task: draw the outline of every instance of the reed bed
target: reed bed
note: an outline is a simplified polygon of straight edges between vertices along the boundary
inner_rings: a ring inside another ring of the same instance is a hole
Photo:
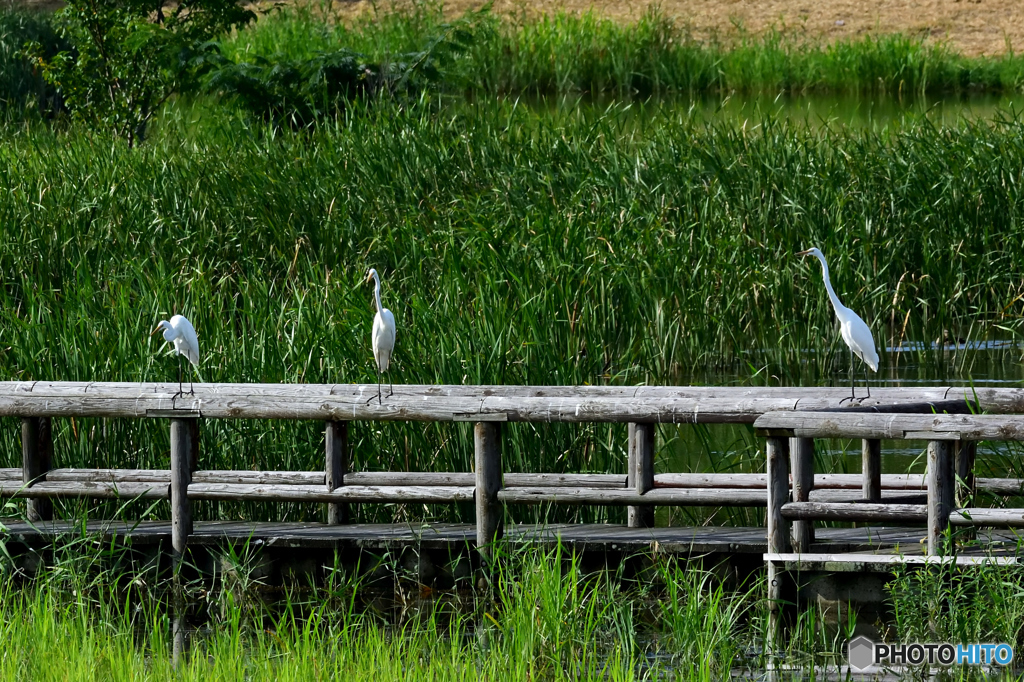
[[[337,573],[317,589],[297,584],[270,586],[251,571],[252,556],[246,550],[222,558],[212,582],[182,584],[162,575],[151,566],[135,566],[124,551],[99,548],[85,538],[54,549],[54,561],[31,578],[7,579],[0,591],[0,630],[7,644],[0,666],[4,679],[119,680],[152,679],[254,680],[399,679],[632,680],[667,676],[696,680],[722,679],[734,667],[757,662],[746,651],[760,631],[753,586],[731,592],[712,573],[661,560],[653,569],[654,586],[624,584],[615,573],[584,571],[578,557],[554,551],[522,550],[502,557],[494,583],[497,601],[460,590],[434,594],[394,573],[392,587],[368,587],[359,576]],[[190,612],[191,649],[174,670],[172,664],[173,595]],[[387,615],[369,605],[389,599],[404,606]]]
[[[376,377],[369,349],[372,291],[362,282],[370,265],[382,272],[384,302],[398,317],[398,348],[392,376],[397,383],[622,384],[723,380],[759,383],[846,382],[847,361],[816,264],[801,262],[793,253],[814,243],[828,255],[840,298],[868,321],[881,348],[922,341],[916,352],[882,353],[881,377],[895,377],[908,358],[925,365],[934,380],[971,376],[970,358],[930,342],[946,333],[971,339],[1019,338],[1023,296],[1020,176],[1024,128],[1017,119],[939,129],[924,119],[879,132],[798,126],[770,119],[744,128],[692,118],[685,112],[637,105],[541,112],[506,101],[454,107],[425,101],[415,107],[374,104],[330,125],[300,134],[265,128],[218,107],[171,111],[145,149],[130,150],[101,136],[59,133],[42,127],[6,130],[0,152],[0,222],[9,238],[0,245],[0,366],[10,379],[174,381],[176,363],[149,334],[157,320],[180,311],[199,329],[205,382],[373,382]],[[203,454],[211,468],[317,469],[323,464],[319,424],[222,422],[204,426]],[[506,467],[518,471],[624,471],[625,427],[513,425],[508,428]],[[468,426],[358,425],[354,432],[354,464],[358,469],[471,470],[472,454]],[[57,462],[62,466],[167,466],[167,435],[158,425],[88,421],[59,424]],[[16,428],[2,428],[4,466],[17,463]],[[1012,377],[1020,351],[1010,348],[997,356]]]
[[[782,29],[759,36],[744,34],[728,40],[697,40],[684,24],[652,9],[635,22],[621,23],[592,13],[574,14],[557,13],[535,17],[470,14],[463,18],[474,34],[473,47],[446,72],[448,89],[486,95],[506,93],[610,93],[618,95],[718,92],[813,92],[923,94],[984,91],[997,92],[1018,91],[1024,83],[1024,59],[1011,53],[995,58],[968,58],[941,45],[898,34],[824,44],[797,31]],[[225,55],[238,60],[311,57],[318,52],[348,47],[376,60],[421,49],[452,19],[443,16],[439,7],[426,3],[402,11],[381,11],[350,22],[333,15],[330,6],[313,4],[266,15],[253,27],[223,41]]]

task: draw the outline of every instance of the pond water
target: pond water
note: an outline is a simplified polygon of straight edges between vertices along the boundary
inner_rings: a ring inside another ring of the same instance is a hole
[[[781,93],[776,95],[754,95],[738,94],[660,97],[624,103],[608,96],[566,95],[550,97],[516,97],[520,102],[538,109],[566,112],[582,106],[601,108],[612,106],[628,107],[642,115],[669,109],[711,122],[732,122],[742,125],[756,125],[766,118],[818,127],[824,126],[879,129],[925,118],[937,126],[952,126],[966,121],[975,122],[1018,120],[1024,112],[1024,93],[978,94],[939,97],[923,95],[896,96],[884,93],[850,94],[799,94]]]

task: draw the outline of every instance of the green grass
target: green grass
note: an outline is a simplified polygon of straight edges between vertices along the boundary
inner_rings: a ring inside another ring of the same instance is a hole
[[[763,586],[733,592],[711,573],[662,560],[654,566],[651,584],[624,583],[615,573],[584,571],[579,558],[559,550],[519,550],[502,558],[494,584],[495,602],[453,591],[423,600],[421,585],[399,580],[390,598],[405,605],[394,617],[381,617],[363,601],[368,593],[358,577],[337,573],[313,591],[297,583],[274,587],[254,576],[246,553],[221,559],[222,574],[184,587],[194,630],[191,649],[174,673],[171,668],[173,596],[180,587],[148,566],[131,565],[124,552],[101,550],[84,539],[55,549],[53,562],[28,581],[5,580],[0,592],[0,633],[6,646],[0,661],[0,675],[7,680],[132,680],[136,679],[231,680],[411,679],[630,680],[672,672],[694,680],[719,679],[736,665],[748,665],[740,654],[758,635],[755,592]]]
[[[885,35],[825,45],[800,33],[777,31],[758,36],[743,34],[728,41],[702,41],[693,37],[684,25],[652,9],[634,23],[621,23],[592,14],[557,14],[530,19],[482,14],[469,16],[475,35],[474,47],[448,71],[449,88],[484,95],[507,93],[613,93],[617,95],[718,92],[823,92],[916,94],[985,91],[1017,91],[1024,83],[1024,58],[1009,54],[995,58],[966,58],[945,46],[902,35]],[[315,4],[265,16],[257,25],[223,42],[226,55],[241,62],[259,57],[309,58],[318,52],[347,47],[379,59],[421,49],[445,21],[437,7],[424,3],[406,11],[383,11],[349,24],[338,21],[327,7]]]
[[[410,108],[381,105],[306,133],[274,132],[211,106],[171,110],[145,149],[130,150],[101,136],[52,132],[40,126],[6,131],[0,151],[0,219],[7,237],[0,246],[0,368],[11,379],[172,381],[176,364],[149,334],[156,321],[176,311],[189,315],[199,332],[206,382],[371,382],[375,377],[368,345],[372,292],[362,281],[370,265],[382,272],[384,304],[395,312],[399,327],[394,379],[400,383],[616,384],[735,380],[757,383],[845,382],[846,359],[817,267],[792,255],[814,243],[827,254],[841,299],[868,320],[880,347],[940,337],[944,328],[973,339],[1019,334],[1024,291],[1020,180],[1024,127],[1016,120],[943,129],[923,120],[878,132],[797,126],[767,119],[750,128],[705,123],[677,110],[624,108],[536,111],[510,103],[484,103],[468,108],[425,105]],[[623,471],[625,426],[510,425],[505,460],[509,471]],[[364,424],[353,429],[354,463],[358,469],[471,470],[472,438],[465,425]],[[318,424],[219,422],[204,426],[204,467],[314,469],[323,465]],[[88,421],[58,424],[58,465],[167,467],[167,435],[157,424]],[[970,375],[971,366],[951,366],[940,348],[912,354],[939,381]],[[5,465],[14,465],[19,452],[14,428],[3,428]],[[882,352],[882,377],[905,361]],[[1001,354],[1011,377],[1019,353]]]

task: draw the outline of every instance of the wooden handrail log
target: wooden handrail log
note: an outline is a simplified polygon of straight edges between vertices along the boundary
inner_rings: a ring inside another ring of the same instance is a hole
[[[69,481],[55,482],[45,481],[28,486],[9,482],[0,483],[0,497],[33,499],[48,498],[85,498],[108,499],[168,499],[170,495],[169,490],[169,483],[151,482],[110,482],[88,481]]]
[[[751,423],[764,412],[842,409],[845,390],[832,388],[664,387],[605,387],[395,386],[395,393],[380,405],[369,397],[376,394],[376,385],[351,384],[195,384],[195,395],[173,399],[177,384],[57,382],[0,382],[0,416],[103,417],[189,416],[199,414],[208,418],[246,418],[331,420],[597,422],[730,423]],[[915,403],[926,409],[933,403],[977,399],[977,408],[1003,412],[1024,411],[1024,389],[979,389],[945,387],[923,389],[877,388],[875,398],[851,407],[856,410]]]
[[[543,504],[547,503],[564,504],[624,506],[646,504],[653,504],[661,506],[765,506],[767,502],[767,491],[726,489],[653,489],[643,494],[628,489],[618,490],[602,490],[587,488],[561,487],[523,487],[519,488],[505,488],[498,492],[498,499],[507,504]]]
[[[852,413],[839,413],[774,412],[764,414],[755,421],[755,427],[763,435],[815,438],[868,438],[934,440],[1024,440],[1024,415],[993,414],[989,415],[957,415],[939,414],[927,415]]]
[[[324,486],[193,483],[187,489],[188,499],[204,500],[294,501],[299,502],[337,502],[350,501],[392,503],[402,502],[439,503],[474,500],[475,486],[343,486],[330,492]]]
[[[979,527],[1024,528],[1024,509],[1001,509],[967,508],[955,510],[951,513],[949,521],[951,526],[972,527]]]
[[[767,485],[767,475],[762,473],[667,473],[654,475],[654,488],[716,488],[765,489]],[[858,474],[815,474],[814,481],[814,489],[860,489],[862,484],[862,476]],[[925,490],[926,485],[922,474],[882,474],[882,489],[897,490]],[[1002,480],[1000,479],[979,479],[983,480]],[[1007,479],[1013,481],[1018,479]]]
[[[782,505],[781,511],[784,517],[791,520],[858,521],[911,522],[920,523],[927,522],[927,505],[836,502],[827,503],[821,502],[791,502]]]

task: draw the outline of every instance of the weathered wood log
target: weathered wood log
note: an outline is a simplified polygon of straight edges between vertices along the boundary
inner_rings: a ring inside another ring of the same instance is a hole
[[[45,481],[52,464],[53,445],[50,419],[46,417],[22,418],[22,439],[23,471],[22,482],[28,486]],[[26,519],[34,522],[52,519],[52,505],[48,499],[32,499],[27,504]]]
[[[984,491],[993,495],[1004,495],[1009,496],[1024,495],[1024,479],[1019,479],[1011,478],[1007,479],[995,478],[975,478],[975,491]]]
[[[627,484],[627,476],[618,474],[580,474],[518,473],[504,473],[504,487],[571,487],[613,489],[624,489]]]
[[[767,475],[763,473],[722,474],[716,473],[693,473],[677,474],[666,473],[654,475],[654,488],[728,488],[767,489]],[[815,474],[813,489],[862,489],[863,477],[859,474]],[[926,490],[926,483],[922,474],[881,474],[882,489],[897,490]],[[985,480],[1003,480],[1001,479],[981,479]]]
[[[192,483],[188,489],[188,498],[198,500],[241,500],[331,503],[359,502],[399,503],[406,502],[429,503],[442,503],[473,500],[475,487],[457,486],[376,486],[346,485],[329,492],[324,485],[297,485]]]
[[[549,503],[573,505],[593,505],[622,506],[650,504],[661,506],[765,506],[767,502],[767,493],[761,490],[713,489],[653,489],[641,495],[630,489],[605,489],[540,487],[503,488],[498,494],[498,499],[507,504],[540,504]]]
[[[493,558],[493,543],[501,537],[503,516],[504,511],[498,497],[502,488],[501,429],[500,424],[492,422],[477,422],[474,427],[474,439],[476,487],[475,494],[477,531],[476,536],[477,549],[487,562]]]
[[[184,557],[188,537],[193,531],[191,507],[187,494],[191,478],[192,464],[195,460],[193,453],[194,440],[193,433],[194,419],[170,419],[170,456],[171,476],[170,489],[172,533],[172,548],[177,562]]]
[[[654,459],[655,433],[653,424],[631,423],[628,426],[628,448],[627,487],[639,496],[651,490],[654,484]],[[631,528],[646,528],[655,526],[655,511],[653,506],[645,505],[643,506],[629,506],[627,510],[627,526]]]
[[[23,468],[0,468],[0,481],[14,481],[23,482]]]
[[[237,470],[199,470],[192,474],[192,483],[219,483],[297,485],[325,485],[325,472],[319,471],[259,471]]]
[[[951,513],[949,520],[951,525],[964,527],[1024,528],[1024,509],[999,509],[977,508],[958,509]]]
[[[345,484],[344,478],[347,468],[348,422],[328,421],[325,427],[325,481],[327,490],[332,491]],[[331,502],[327,509],[327,523],[334,525],[342,524],[348,522],[348,509],[346,505]]]
[[[862,444],[862,474],[863,480],[862,487],[863,499],[867,501],[880,501],[882,497],[881,492],[881,441],[877,439],[863,439]]]
[[[934,403],[955,400],[975,401],[987,411],[992,406],[1005,405],[1013,411],[1024,411],[1024,390],[1015,388],[940,387],[878,387],[873,397],[853,405],[849,404],[849,391],[842,387],[644,386],[523,386],[501,385],[396,385],[396,395],[409,398],[480,398],[495,397],[584,398],[599,397],[632,399],[655,398],[722,398],[739,399],[765,397],[792,398],[808,402],[800,407],[821,409],[819,401],[826,401],[844,409],[872,409],[879,406],[912,402]],[[130,392],[130,397],[170,396],[177,392],[177,383],[129,382],[10,382],[0,382],[0,396],[29,394],[51,397],[109,397]],[[290,398],[345,396],[366,399],[377,392],[377,384],[321,384],[195,383],[198,397],[213,395],[232,397],[257,395]]]
[[[357,472],[345,474],[345,485],[385,486],[476,486],[476,477],[474,473],[431,472]]]
[[[813,439],[794,438],[790,440],[792,500],[799,502],[809,501],[814,485],[814,457],[815,451]],[[808,552],[814,537],[813,521],[798,520],[791,524],[791,543],[794,550],[798,552]]]
[[[769,552],[779,553],[790,551],[790,537],[788,520],[781,513],[783,505],[790,501],[789,474],[789,442],[786,438],[769,437],[766,442],[767,458],[766,467],[768,480],[767,495],[767,535]]]
[[[952,444],[947,441],[932,440],[928,442],[927,457],[928,502],[928,544],[927,551],[929,555],[941,555],[946,553],[946,535],[949,524],[949,517],[954,507],[955,485],[955,477]]]
[[[79,481],[114,482],[149,482],[169,484],[171,476],[169,470],[127,469],[93,469],[64,468],[51,470],[47,476],[48,481],[74,482]]]
[[[794,437],[945,440],[1024,440],[1024,415],[989,414],[985,415],[928,415],[845,413],[772,412],[761,416],[754,422],[761,435],[774,435]]]
[[[826,521],[874,521],[897,522],[926,522],[928,515],[926,505],[891,504],[881,504],[861,502],[847,503],[793,502],[782,505],[781,514],[786,519],[804,519]]]
[[[171,401],[178,386],[167,384],[0,382],[0,415],[28,416],[171,417],[184,411],[187,417],[196,414],[211,418],[257,418],[335,420],[459,421],[476,420],[599,422],[751,422],[762,413],[774,410],[830,409],[840,407],[841,390],[818,388],[654,387],[605,388],[601,387],[396,387],[395,394],[383,405],[365,402],[377,385],[251,385],[195,384],[195,398]],[[976,392],[979,408],[990,411],[1024,411],[1024,389],[879,389],[877,404],[974,398]]]
[[[856,490],[845,490],[827,489],[812,491],[807,501],[816,502],[843,502],[869,504],[875,502],[880,502],[890,504],[909,504],[922,505],[927,503],[928,496],[925,491],[886,490],[882,491],[880,499],[872,501],[864,500],[862,491]]]
[[[0,497],[26,498],[34,501],[52,498],[139,499],[170,499],[169,482],[112,482],[90,481],[45,481],[29,487],[15,482],[0,482]]]

